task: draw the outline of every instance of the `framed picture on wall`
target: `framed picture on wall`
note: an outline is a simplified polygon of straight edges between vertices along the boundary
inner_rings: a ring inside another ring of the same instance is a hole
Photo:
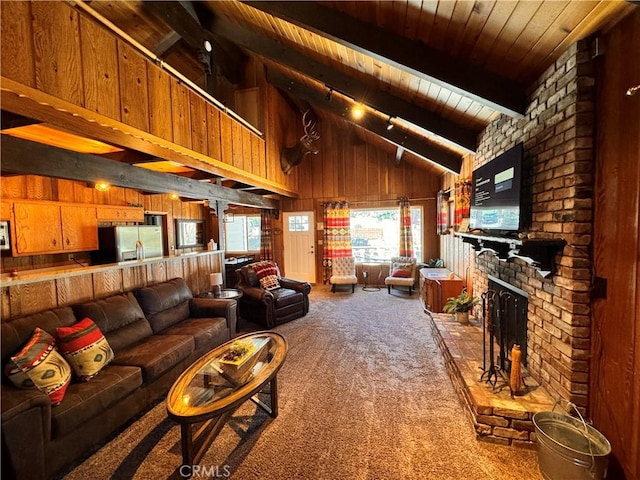
[[[204,246],[204,221],[200,220],[196,220],[176,219],[176,248],[183,248]]]
[[[9,221],[0,221],[0,250],[10,250]]]

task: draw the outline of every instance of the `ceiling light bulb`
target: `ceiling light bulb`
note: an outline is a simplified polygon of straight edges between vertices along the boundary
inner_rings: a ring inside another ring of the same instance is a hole
[[[352,114],[353,118],[357,120],[361,119],[364,115],[364,109],[361,105],[357,104],[352,109]]]
[[[102,192],[106,191],[110,189],[110,184],[104,181],[97,181],[94,186],[95,189]]]
[[[211,53],[213,49],[212,46],[212,44],[207,40],[205,40],[204,43],[204,47],[206,52]]]
[[[177,200],[179,199],[179,195],[177,193],[173,192],[169,194],[169,198],[172,200]]]

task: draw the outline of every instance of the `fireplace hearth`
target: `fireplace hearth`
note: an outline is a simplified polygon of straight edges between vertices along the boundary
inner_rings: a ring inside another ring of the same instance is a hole
[[[473,425],[478,440],[505,445],[534,449],[536,445],[532,416],[539,411],[548,411],[553,408],[554,400],[545,388],[541,386],[528,373],[524,367],[522,371],[525,382],[525,388],[522,395],[512,396],[508,387],[508,376],[499,375],[497,385],[491,385],[479,378],[483,368],[483,321],[479,318],[471,318],[470,325],[461,325],[451,315],[427,312],[432,332],[442,353],[447,370],[465,413]]]

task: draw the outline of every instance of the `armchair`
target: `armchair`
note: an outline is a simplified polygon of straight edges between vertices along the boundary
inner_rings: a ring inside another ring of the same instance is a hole
[[[241,318],[264,325],[268,328],[299,318],[307,314],[309,309],[309,294],[312,286],[307,282],[281,277],[277,263],[270,261],[254,262],[235,271],[239,281],[236,287],[243,292],[243,296],[239,299],[240,313]]]
[[[352,293],[355,293],[355,285],[357,284],[357,280],[355,268],[355,261],[354,257],[344,257],[340,258],[336,258],[332,259],[332,274],[328,282],[332,285],[332,292],[335,293],[336,285],[351,285]]]
[[[410,296],[412,294],[415,283],[416,259],[412,257],[391,257],[390,274],[385,279],[385,285],[387,285],[389,295],[391,292],[391,288],[403,286],[408,287]]]

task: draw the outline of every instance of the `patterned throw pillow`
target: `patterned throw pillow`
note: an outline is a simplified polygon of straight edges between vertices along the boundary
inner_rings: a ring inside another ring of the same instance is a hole
[[[49,396],[53,405],[59,404],[63,399],[71,378],[71,368],[55,347],[55,339],[41,328],[36,328],[29,340],[17,354],[10,358],[20,370],[27,375],[37,388]]]
[[[391,275],[392,277],[409,278],[412,276],[412,264],[408,263],[393,263]]]
[[[260,283],[262,287],[267,290],[272,290],[280,287],[277,274],[277,269],[276,265],[272,262],[268,261],[264,261],[253,264],[252,268],[253,268]]]
[[[13,361],[9,360],[5,368],[5,373],[14,386],[21,389],[29,389],[36,388],[35,385],[28,375],[21,370]]]
[[[58,341],[58,347],[60,351],[71,366],[78,379],[82,381],[88,381],[93,377],[114,358],[114,354],[108,342],[98,327],[90,318],[86,318],[69,327],[60,327],[55,330]]]

